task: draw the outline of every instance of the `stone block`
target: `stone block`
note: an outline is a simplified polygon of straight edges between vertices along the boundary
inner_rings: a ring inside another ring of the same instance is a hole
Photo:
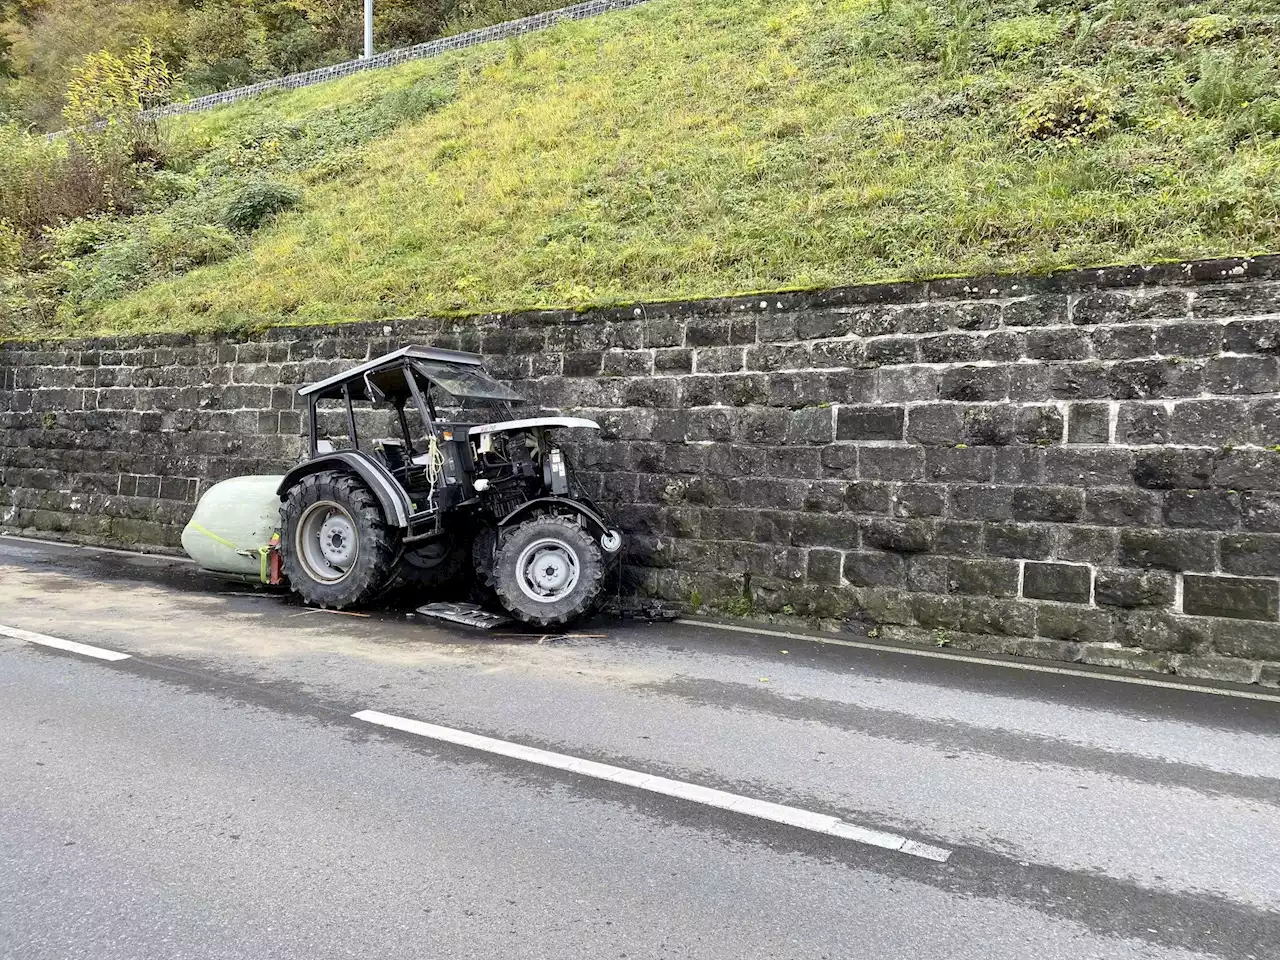
[[[1196,292],[1192,308],[1194,315],[1197,319],[1247,316],[1253,314],[1280,314],[1280,284],[1241,284],[1217,288],[1203,289]]]
[[[1046,295],[1011,301],[1004,305],[1002,317],[1003,325],[1007,327],[1039,327],[1065,324],[1068,318],[1067,309],[1067,298],[1062,295]]]
[[[1095,354],[1099,359],[1110,360],[1149,357],[1156,353],[1154,342],[1154,328],[1140,325],[1126,325],[1122,326],[1099,327],[1091,329],[1091,338]]]
[[[1280,317],[1235,319],[1223,326],[1223,349],[1228,352],[1239,354],[1259,354],[1266,355],[1280,352]]]
[[[834,423],[834,410],[830,407],[809,407],[790,413],[785,434],[785,441],[790,444],[830,444],[833,439]]]
[[[1079,488],[1067,487],[1019,487],[1013,491],[1011,502],[1011,516],[1017,521],[1043,521],[1065,523],[1075,522],[1082,516],[1085,502],[1085,491]]]
[[[1165,607],[1172,605],[1175,598],[1175,579],[1173,574],[1156,570],[1134,570],[1101,568],[1095,573],[1094,598],[1097,604],[1124,608]]]
[[[999,597],[1010,597],[1018,595],[1018,562],[1013,560],[980,559],[956,559],[950,563],[951,593]]]
[[[1246,530],[1262,532],[1280,532],[1280,493],[1265,491],[1246,491],[1241,494],[1241,508],[1242,524]]]
[[[1168,673],[1172,672],[1172,659],[1169,655],[1124,646],[1114,643],[1080,644],[1080,662],[1092,665],[1124,669]]]
[[[1223,619],[1213,621],[1210,629],[1214,649],[1223,656],[1273,661],[1280,660],[1280,625]]]
[[[811,583],[833,585],[840,584],[841,573],[842,555],[838,550],[822,548],[814,548],[807,551],[806,558],[806,578]]]
[[[1159,495],[1149,491],[1127,487],[1103,487],[1084,490],[1084,519],[1090,523],[1109,526],[1156,526],[1161,522],[1162,510]]]
[[[1069,400],[1094,399],[1105,399],[1111,396],[1108,367],[1095,361],[1082,361],[1078,362],[1054,364],[1050,367],[1048,393],[1050,397]]]
[[[1199,656],[1179,656],[1173,663],[1175,673],[1179,676],[1195,679],[1206,679],[1239,683],[1253,683],[1260,672],[1259,665],[1253,661],[1224,657],[1201,655]]]
[[[1041,445],[1061,443],[1063,439],[1064,423],[1062,412],[1058,407],[1047,405],[1020,405],[1014,409],[1014,440],[1019,443]]]
[[[903,483],[894,485],[891,495],[891,506],[890,511],[894,516],[902,518],[931,517],[943,515],[946,507],[946,489],[940,485],[921,483]]]
[[[1015,438],[1014,409],[1010,405],[998,404],[982,404],[962,407],[962,432],[961,439],[964,444],[972,446],[1005,446],[1013,443]]]
[[[990,481],[993,476],[994,455],[991,449],[962,445],[955,447],[928,447],[925,452],[925,475],[929,480],[942,482],[959,481]]]
[[[1119,443],[1138,445],[1164,444],[1171,442],[1171,426],[1172,414],[1168,405],[1156,403],[1126,402],[1120,404],[1117,416],[1115,441]]]
[[[1107,372],[1108,389],[1110,397],[1120,400],[1144,400],[1195,396],[1202,391],[1201,364],[1194,362],[1185,362],[1175,358],[1118,361]]]
[[[1187,574],[1183,579],[1182,611],[1189,615],[1267,621],[1280,620],[1280,581],[1259,578],[1200,575]]]
[[[930,368],[912,367],[882,367],[874,370],[875,384],[875,400],[884,403],[902,403],[928,401],[939,397],[939,371]],[[942,397],[947,400],[955,397]]]
[[[983,367],[969,366],[945,370],[942,374],[937,387],[937,395],[940,399],[963,401],[985,401],[1007,399],[1009,392],[1009,373],[1006,367]],[[913,399],[924,399],[928,398],[918,396]]]
[[[952,576],[952,558],[920,554],[907,556],[906,569],[906,585],[909,590],[933,594],[949,594],[952,590],[954,583]]]
[[[728,316],[694,317],[685,324],[685,336],[683,345],[689,347],[704,347],[727,346],[731,344],[731,320]]]
[[[809,344],[785,344],[767,343],[748,348],[746,352],[746,366],[748,370],[770,372],[784,370],[808,369],[812,365]]]
[[[862,365],[865,359],[865,349],[861,340],[834,340],[818,341],[812,344],[809,365],[816,368],[855,367]]]
[[[1280,490],[1280,450],[1225,450],[1212,454],[1212,485],[1237,490],[1272,491]]]
[[[1173,571],[1207,571],[1215,569],[1217,561],[1217,536],[1209,532],[1131,529],[1121,529],[1119,533],[1119,560],[1121,565],[1129,567],[1166,569]]]
[[[843,578],[855,586],[880,587],[901,587],[906,581],[906,562],[904,558],[895,554],[875,551],[852,551],[844,553],[843,566]]]
[[[709,347],[694,349],[694,369],[699,373],[730,373],[743,371],[745,362],[745,348],[734,346],[730,347]]]
[[[1106,609],[1096,609],[1074,604],[1054,604],[1043,604],[1037,609],[1036,628],[1038,636],[1059,640],[1092,644],[1113,642],[1117,634],[1117,622],[1114,612]]]
[[[1169,429],[1169,441],[1176,444],[1219,446],[1230,443],[1243,443],[1248,441],[1250,433],[1250,423],[1246,409],[1238,400],[1187,400],[1174,404],[1170,418]]]
[[[1067,442],[1073,444],[1107,444],[1110,438],[1110,405],[1106,403],[1085,403],[1073,403],[1068,406],[1068,427]]]
[[[1222,538],[1220,547],[1222,570],[1233,574],[1267,576],[1280,576],[1280,535],[1261,533],[1229,534]]]
[[[682,373],[687,374],[692,372],[692,350],[685,348],[672,348],[668,349],[656,349],[653,354],[653,365],[656,373]],[[568,356],[566,356],[564,370],[566,375],[570,375],[568,367]],[[575,375],[591,375],[589,374],[571,374]]]
[[[964,435],[964,424],[963,409],[960,405],[951,403],[921,404],[910,407],[906,420],[905,437],[911,441],[928,445],[943,445],[952,446],[961,441]]]
[[[1132,469],[1132,455],[1128,450],[1068,447],[1048,448],[1045,457],[1045,478],[1049,483],[1088,487],[1121,485],[1130,481]]]
[[[1141,322],[1159,319],[1168,319],[1188,316],[1190,312],[1190,295],[1182,290],[1159,290],[1148,292],[1111,291],[1084,295],[1075,299],[1070,311],[1073,323],[1085,325]]]
[[[952,520],[936,520],[930,522],[935,552],[943,554],[961,556],[976,556],[981,554],[984,524],[980,522]]]
[[[1229,530],[1238,526],[1240,519],[1239,495],[1232,491],[1217,489],[1203,490],[1172,490],[1165,493],[1164,521],[1168,526],[1198,528],[1217,530]]]
[[[1083,331],[1078,329],[1049,329],[1029,331],[1026,336],[1026,358],[1049,361],[1060,360],[1081,360],[1090,358],[1092,354],[1092,347],[1089,336]]]
[[[858,480],[844,484],[843,502],[847,511],[860,514],[883,514],[889,511],[891,499],[891,484],[874,480]]]
[[[920,553],[929,551],[932,546],[929,527],[920,520],[902,520],[883,518],[871,518],[861,520],[862,543],[868,547],[901,553]]]
[[[959,519],[986,520],[1003,520],[1012,518],[1012,496],[1014,488],[1003,486],[979,485],[957,485],[951,487],[949,516]]]
[[[1018,485],[1041,484],[1045,482],[1045,464],[1047,449],[1036,446],[1015,446],[995,449],[992,452],[993,476],[998,482]]]
[[[836,439],[842,441],[899,440],[903,439],[905,411],[901,406],[858,405],[840,407],[837,412]]]
[[[1211,486],[1219,469],[1218,456],[1212,450],[1165,449],[1164,450],[1136,451],[1131,479],[1137,486],[1155,490],[1186,489],[1199,489]]]
[[[858,474],[861,479],[906,481],[923,479],[924,452],[920,447],[902,446],[869,446],[860,448],[858,455]]]
[[[1043,558],[1049,556],[1052,546],[1050,529],[1044,525],[1018,523],[992,522],[985,525],[983,539],[983,552],[990,556],[1017,558]]]
[[[1218,323],[1192,323],[1185,322],[1159,326],[1154,329],[1154,352],[1163,356],[1184,358],[1199,357],[1210,357],[1221,352],[1224,348],[1224,328]]]
[[[865,346],[865,360],[868,364],[877,365],[910,364],[918,362],[920,358],[919,340],[913,338],[889,336],[867,340]]]
[[[1025,598],[1083,604],[1090,603],[1092,585],[1092,570],[1088,565],[1063,563],[1027,561],[1024,565],[1022,594]]]

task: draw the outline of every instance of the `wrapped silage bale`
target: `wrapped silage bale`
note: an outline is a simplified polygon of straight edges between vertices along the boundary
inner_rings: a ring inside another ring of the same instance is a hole
[[[212,572],[240,577],[266,580],[267,563],[266,550],[273,535],[279,530],[282,505],[276,490],[283,479],[283,475],[261,475],[231,478],[211,486],[200,499],[192,517],[183,532],[181,540],[184,551],[201,567]]]

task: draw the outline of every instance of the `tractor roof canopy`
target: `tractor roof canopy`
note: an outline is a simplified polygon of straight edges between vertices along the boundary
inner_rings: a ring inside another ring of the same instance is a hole
[[[425,347],[408,346],[364,363],[344,372],[299,389],[297,394],[318,400],[329,399],[375,400],[396,403],[405,401],[412,395],[403,371],[413,371],[437,389],[458,400],[494,400],[519,402],[525,398],[491,377],[482,369],[482,358],[476,354]]]

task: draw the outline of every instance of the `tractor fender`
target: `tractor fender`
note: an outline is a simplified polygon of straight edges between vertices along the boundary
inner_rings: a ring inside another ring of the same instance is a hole
[[[407,529],[412,508],[408,495],[387,469],[375,459],[361,451],[343,450],[321,455],[296,466],[286,473],[277,489],[277,494],[282,500],[286,498],[290,489],[304,477],[324,470],[336,470],[355,474],[361,478],[377,498],[388,525]]]
[[[498,528],[505,528],[518,522],[532,511],[541,508],[550,510],[550,512],[575,514],[582,517],[595,531],[597,537],[603,537],[615,532],[600,514],[590,507],[578,501],[562,497],[549,496],[530,500],[518,506],[499,521]]]

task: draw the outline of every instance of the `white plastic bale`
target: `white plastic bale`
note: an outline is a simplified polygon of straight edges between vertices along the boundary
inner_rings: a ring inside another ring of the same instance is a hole
[[[258,576],[260,569],[259,548],[267,546],[272,536],[279,528],[282,504],[276,492],[283,478],[280,474],[231,478],[211,486],[200,499],[191,519],[183,531],[182,545],[187,554],[203,568],[215,572]]]

